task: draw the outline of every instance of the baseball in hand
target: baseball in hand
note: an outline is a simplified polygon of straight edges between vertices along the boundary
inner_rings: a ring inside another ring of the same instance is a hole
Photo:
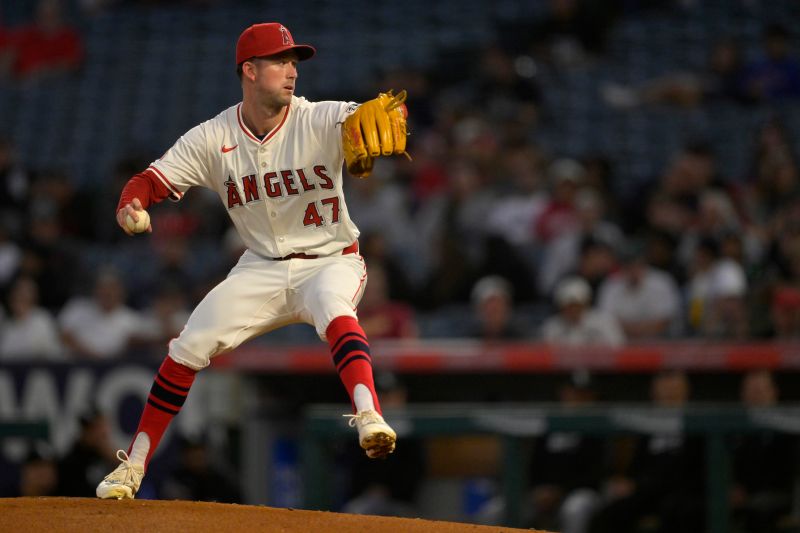
[[[126,225],[129,230],[134,233],[140,233],[146,231],[150,224],[150,219],[149,214],[144,210],[139,211],[135,211],[138,217],[138,222],[133,219],[129,213],[126,217]]]

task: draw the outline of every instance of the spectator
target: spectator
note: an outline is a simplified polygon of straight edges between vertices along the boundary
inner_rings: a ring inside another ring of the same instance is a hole
[[[701,71],[675,71],[633,86],[612,83],[602,86],[601,93],[607,104],[620,109],[629,109],[644,105],[663,104],[694,108],[715,100],[744,103],[746,99],[743,83],[743,66],[741,50],[733,38],[724,38],[717,41],[711,48],[706,67]]]
[[[491,193],[483,187],[482,178],[476,166],[462,159],[451,162],[450,190],[432,197],[420,208],[417,218],[417,232],[424,245],[415,251],[426,275],[419,298],[419,305],[424,308],[436,308],[449,303],[468,302],[471,288],[477,277],[475,265],[481,264],[485,222],[493,206]]]
[[[580,225],[578,217],[576,204],[577,194],[583,182],[585,170],[580,162],[572,159],[560,159],[553,162],[548,168],[547,174],[551,187],[551,196],[543,211],[534,222],[534,230],[536,237],[540,242],[549,243],[559,237],[579,229]]]
[[[625,253],[622,269],[619,273],[609,278],[601,285],[599,293],[599,308],[615,317],[620,323],[627,338],[631,340],[643,340],[667,337],[674,333],[680,318],[680,293],[674,280],[666,273],[650,267],[645,261],[642,250],[633,247]]]
[[[704,532],[703,503],[703,480],[704,476],[702,439],[690,437],[679,431],[666,430],[637,438],[631,463],[626,474],[609,479],[605,489],[606,502],[593,517],[590,530],[594,533],[633,533],[644,518],[650,518],[650,523],[656,522],[659,531],[689,533]],[[662,371],[653,378],[651,392],[653,406],[677,410],[687,404],[690,392],[688,379],[684,372],[675,370]]]
[[[680,261],[678,248],[683,235],[674,235],[665,231],[655,230],[647,230],[643,236],[645,243],[645,257],[649,265],[668,274],[677,282],[681,282],[685,281],[686,272],[684,266]]]
[[[147,266],[153,269],[143,280],[150,281],[142,287],[144,294],[152,294],[158,291],[160,284],[169,284],[181,289],[193,303],[202,299],[202,294],[198,294],[205,278],[204,274],[213,270],[216,272],[214,260],[219,257],[214,254],[204,260],[198,260],[204,243],[192,238],[193,232],[197,230],[197,217],[185,209],[170,213],[160,213],[157,219],[159,230],[152,240],[152,247],[155,256]],[[134,301],[134,305],[140,305],[144,302]],[[134,297],[142,295],[134,293]]]
[[[509,178],[503,183],[508,190],[507,194],[496,199],[486,221],[490,233],[503,238],[509,243],[522,249],[529,249],[534,240],[535,234],[531,230],[534,226],[534,222],[549,201],[549,196],[545,190],[544,156],[539,148],[529,143],[505,146],[499,161],[502,166],[501,172]]]
[[[87,194],[81,193],[67,174],[61,170],[55,169],[48,169],[39,172],[31,187],[30,202],[30,211],[34,213],[42,213],[53,217],[58,225],[60,234],[64,237],[79,240],[92,240],[97,222],[93,217],[95,213],[93,205],[95,199],[91,197],[91,193]]]
[[[516,303],[531,302],[537,299],[536,285],[533,273],[535,269],[533,261],[535,250],[521,248],[511,245],[508,240],[500,236],[490,235],[483,240],[484,253],[482,261],[478,270],[482,276],[494,275],[506,279],[514,290],[514,299]]]
[[[75,71],[81,66],[84,56],[82,40],[77,30],[66,24],[62,17],[62,5],[60,0],[40,0],[36,6],[35,22],[12,31],[9,40],[12,58],[10,66],[12,75],[18,80],[34,80],[51,78],[60,74]]]
[[[79,416],[80,432],[72,447],[58,463],[59,481],[57,494],[62,496],[85,497],[94,497],[95,487],[103,478],[109,467],[118,462],[110,437],[109,424],[105,414],[93,409]]]
[[[698,204],[695,212],[694,221],[682,236],[678,253],[681,260],[685,266],[689,263],[692,251],[699,241],[705,238],[722,242],[723,238],[732,233],[736,233],[747,239],[731,200],[727,194],[718,190],[710,189],[701,193],[698,197]]]
[[[409,304],[391,300],[388,293],[388,283],[386,271],[379,264],[371,263],[369,273],[369,279],[358,309],[359,322],[369,338],[399,339],[404,338],[416,338],[418,334],[413,308]]]
[[[586,171],[585,180],[586,187],[592,189],[600,198],[599,203],[606,218],[611,221],[618,222],[620,214],[618,207],[618,195],[614,188],[616,181],[615,167],[609,156],[602,154],[593,154],[580,159]]]
[[[96,280],[92,298],[75,297],[68,302],[59,317],[64,342],[72,354],[77,358],[104,359],[122,356],[131,344],[142,331],[141,320],[137,313],[125,305],[126,293],[121,281],[115,272],[109,270],[101,273]]]
[[[796,202],[796,206],[780,210],[774,215],[769,227],[770,242],[767,252],[759,266],[759,274],[752,292],[754,308],[752,318],[757,331],[766,335],[775,335],[785,338],[791,338],[797,322],[795,315],[797,306],[795,294],[800,287],[800,208],[800,202]]]
[[[715,264],[713,274],[709,288],[709,305],[708,312],[704,319],[702,331],[704,337],[733,340],[742,340],[748,338],[749,334],[748,314],[746,297],[747,291],[747,281],[742,267],[735,261],[731,259],[722,259]]]
[[[735,195],[737,207],[745,221],[758,227],[769,224],[775,213],[792,205],[800,196],[800,179],[798,175],[797,159],[792,146],[792,141],[784,125],[776,120],[770,120],[762,125],[756,135],[756,144],[750,170],[743,183],[736,184]]]
[[[180,466],[166,478],[160,489],[160,497],[164,499],[199,501],[211,501],[225,503],[238,503],[242,500],[240,490],[224,471],[214,465],[208,444],[201,440],[194,440],[182,438]]]
[[[733,487],[731,498],[734,515],[747,532],[774,533],[781,530],[780,519],[791,513],[796,473],[797,439],[794,435],[768,430],[737,435],[733,445]],[[752,409],[768,408],[778,404],[779,390],[772,373],[767,370],[755,370],[747,373],[742,379],[740,395],[743,406]]]
[[[472,300],[475,321],[472,336],[485,341],[523,338],[524,334],[523,330],[515,324],[512,288],[506,280],[498,276],[486,276],[478,281],[472,289]]]
[[[760,58],[746,65],[743,76],[743,83],[747,96],[755,102],[764,103],[770,103],[788,99],[794,99],[800,97],[800,63],[791,53],[790,39],[791,35],[786,27],[780,24],[773,23],[766,26],[762,34],[764,55]]]
[[[203,502],[241,503],[241,493],[235,483],[226,475],[225,471],[215,466],[208,445],[201,440],[194,440],[187,438],[181,438],[181,449],[180,466],[164,480],[159,491],[160,497],[167,500],[187,500]]]
[[[355,220],[363,234],[382,234],[391,253],[412,248],[416,240],[408,206],[407,191],[394,182],[392,167],[392,161],[384,161],[378,160],[373,175],[368,179],[347,181],[348,210],[352,212]],[[392,220],[393,224],[387,224],[386,220]]]
[[[8,361],[15,360],[33,361],[38,359],[43,360],[58,360],[63,359],[63,350],[55,321],[48,311],[38,307],[38,288],[34,280],[26,277],[20,277],[15,281],[10,290],[8,301],[8,306],[10,314],[7,320],[0,325],[0,360]]]
[[[606,460],[606,442],[599,437],[577,432],[550,432],[536,439],[530,468],[531,498],[533,515],[529,526],[536,528],[552,529],[566,533],[586,533],[593,513],[599,503],[599,489]],[[559,389],[559,404],[569,408],[580,408],[595,404],[595,394],[588,373],[577,371]]]
[[[67,238],[63,234],[56,213],[50,210],[36,211],[30,213],[31,217],[26,238],[22,243],[22,256],[19,267],[19,274],[34,278],[40,290],[40,299],[42,306],[56,314],[70,297],[83,272],[79,266],[82,249],[78,243]]]
[[[156,291],[150,304],[142,313],[142,340],[152,347],[154,352],[161,354],[165,345],[173,338],[177,337],[188,319],[190,314],[187,302],[187,296],[184,290],[180,287],[165,281]]]
[[[623,229],[630,234],[638,233],[643,226],[679,237],[690,228],[699,209],[702,194],[712,188],[720,188],[720,180],[717,174],[717,162],[709,144],[703,142],[688,142],[671,159],[658,179],[645,182],[628,195],[624,207],[626,213]]]
[[[620,229],[613,223],[604,219],[604,206],[598,193],[591,189],[585,188],[578,192],[575,204],[579,227],[572,231],[565,232],[551,241],[545,250],[539,277],[539,289],[544,294],[551,294],[557,281],[565,275],[576,270],[580,259],[581,246],[590,239],[603,242],[613,249],[619,249],[624,241],[624,237]]]
[[[442,133],[432,130],[422,132],[423,137],[417,145],[418,147],[413,160],[410,164],[410,188],[412,209],[416,209],[429,200],[443,194],[448,187],[447,162],[449,158],[449,147]]]
[[[616,272],[618,265],[617,252],[607,243],[602,240],[591,237],[583,240],[580,245],[578,264],[575,274],[588,282],[592,290],[593,295],[597,294],[600,287],[610,275]]]
[[[686,287],[686,294],[687,310],[686,315],[689,332],[696,334],[702,331],[708,312],[709,301],[714,273],[714,268],[719,258],[719,246],[716,240],[708,237],[700,240],[694,250],[694,254],[689,266],[688,279]]]
[[[55,496],[58,482],[58,473],[56,463],[48,446],[41,444],[31,448],[30,453],[21,466],[18,491],[14,496],[25,497]]]
[[[592,515],[600,500],[598,491],[606,461],[606,445],[604,439],[577,432],[549,432],[535,438],[529,476],[530,486],[522,513],[522,521],[527,527],[552,529],[567,533],[586,533]],[[590,406],[596,401],[589,374],[584,371],[576,371],[558,389],[559,404],[567,410]],[[483,524],[501,524],[507,507],[504,495],[498,495],[483,504],[478,513],[479,522]]]
[[[548,344],[582,346],[609,346],[614,347],[623,344],[625,339],[623,331],[615,318],[607,313],[591,308],[591,287],[584,279],[577,277],[570,277],[561,281],[555,290],[555,302],[559,309],[558,314],[546,320],[542,328],[542,337]]]

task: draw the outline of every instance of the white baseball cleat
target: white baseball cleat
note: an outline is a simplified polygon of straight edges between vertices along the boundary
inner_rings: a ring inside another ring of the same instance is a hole
[[[98,498],[105,499],[133,499],[140,486],[142,480],[144,476],[144,470],[143,466],[133,464],[124,450],[117,450],[117,457],[122,462],[116,469],[106,476],[102,482],[96,487],[96,494]]]
[[[360,445],[366,452],[368,458],[384,458],[395,450],[396,434],[394,430],[388,425],[380,414],[373,410],[363,410],[354,415],[342,415],[351,419],[347,422],[351,427],[356,426],[358,431]]]

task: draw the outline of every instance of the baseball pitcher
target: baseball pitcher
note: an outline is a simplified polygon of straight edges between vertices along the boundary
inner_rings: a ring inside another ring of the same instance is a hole
[[[170,342],[168,352],[154,380],[129,450],[116,452],[121,464],[96,487],[98,498],[134,498],[152,455],[168,426],[185,401],[197,372],[208,366],[212,357],[231,350],[249,339],[288,324],[303,322],[313,325],[321,339],[328,341],[334,366],[353,403],[350,425],[357,428],[360,445],[370,458],[385,457],[395,449],[396,434],[383,418],[374,386],[369,343],[355,315],[368,278],[358,245],[359,231],[350,218],[342,190],[342,163],[355,176],[368,177],[376,157],[405,153],[406,125],[405,91],[395,96],[390,91],[360,105],[348,102],[311,102],[295,95],[299,62],[313,57],[315,48],[295,43],[287,27],[275,22],[252,25],[241,33],[236,48],[236,63],[243,94],[242,101],[187,132],[159,159],[129,180],[121,193],[116,222],[128,234],[152,230],[145,208],[167,198],[179,200],[190,187],[201,185],[217,192],[247,249],[225,279],[208,293],[194,310],[180,336]]]

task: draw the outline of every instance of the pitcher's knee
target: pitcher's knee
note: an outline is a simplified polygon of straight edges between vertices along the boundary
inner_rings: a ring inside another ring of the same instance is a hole
[[[334,291],[326,290],[317,293],[313,301],[307,301],[306,306],[316,317],[317,315],[329,317],[331,320],[337,316],[347,315],[348,316],[355,316],[355,309],[357,304],[347,296],[341,294]]]
[[[345,295],[338,291],[334,290],[323,290],[316,293],[313,302],[307,302],[307,307],[312,308],[316,307],[323,308],[334,308],[345,307],[351,309],[357,305],[354,302],[349,296]]]
[[[208,336],[200,332],[191,332],[184,330],[179,337],[169,342],[169,356],[177,362],[195,370],[201,370],[210,364],[210,360],[214,353],[213,345],[209,341]]]

